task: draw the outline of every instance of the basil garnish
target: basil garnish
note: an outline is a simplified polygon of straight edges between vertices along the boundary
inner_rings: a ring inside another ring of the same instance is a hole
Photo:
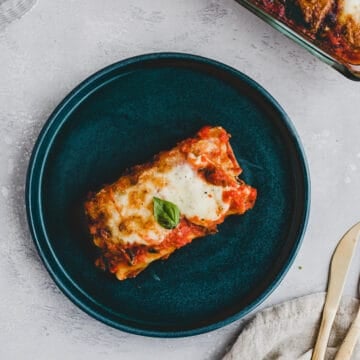
[[[171,202],[155,197],[154,196],[153,201],[154,215],[157,222],[164,228],[169,229],[175,228],[178,224],[180,219],[180,211],[177,205]]]

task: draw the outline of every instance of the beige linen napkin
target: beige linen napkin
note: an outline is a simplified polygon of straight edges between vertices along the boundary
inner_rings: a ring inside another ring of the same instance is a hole
[[[4,29],[6,25],[13,21],[13,20],[18,19],[22,16],[29,10],[32,8],[36,1],[37,0],[0,0],[0,31]]]
[[[224,356],[223,360],[310,360],[313,346],[315,342],[321,317],[322,310],[325,298],[325,293],[317,293],[289,301],[264,310],[255,315],[253,319],[245,326],[229,353]],[[337,348],[341,343],[352,321],[355,317],[359,305],[359,301],[355,299],[345,297],[342,301],[335,319],[328,345],[328,350],[326,356],[326,360],[330,360],[334,358]],[[358,343],[351,358],[355,360],[360,360],[360,346]]]

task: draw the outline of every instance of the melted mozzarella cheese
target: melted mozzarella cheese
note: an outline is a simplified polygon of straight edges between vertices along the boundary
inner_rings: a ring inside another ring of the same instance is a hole
[[[169,201],[175,204],[179,207],[181,215],[196,223],[200,224],[206,220],[213,221],[220,219],[229,208],[229,204],[223,201],[222,196],[224,188],[220,186],[216,186],[208,183],[187,163],[181,163],[174,166],[166,172],[160,173],[153,169],[147,170],[141,175],[137,184],[128,188],[125,191],[114,194],[115,208],[112,210],[118,214],[113,214],[107,224],[113,236],[120,242],[130,244],[136,243],[148,245],[152,243],[158,243],[162,242],[171,230],[166,229],[160,226],[156,221],[153,212],[153,198],[156,197]]]
[[[174,168],[164,175],[167,185],[159,191],[160,197],[172,202],[178,206],[182,214],[189,219],[196,217],[200,219],[215,221],[219,218],[224,211],[228,210],[229,205],[225,204],[222,198],[223,191],[223,187],[210,184],[203,180],[194,170],[190,165],[185,163]]]
[[[360,23],[360,0],[343,0],[343,15],[351,15],[356,22]]]

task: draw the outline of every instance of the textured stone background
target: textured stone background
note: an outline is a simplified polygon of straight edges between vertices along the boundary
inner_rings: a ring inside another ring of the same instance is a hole
[[[93,72],[111,63],[137,54],[159,51],[183,51],[210,57],[235,67],[252,77],[272,93],[291,117],[301,137],[308,157],[312,180],[312,204],[310,220],[303,246],[292,268],[280,286],[261,307],[297,296],[325,289],[329,260],[336,243],[346,228],[360,218],[360,113],[360,84],[347,80],[231,0],[146,0],[68,1],[58,2],[38,0],[34,8],[20,19],[0,28],[0,287],[0,359],[126,359],[219,359],[241,328],[241,320],[211,333],[183,339],[152,339],[128,334],[112,329],[91,318],[76,307],[59,291],[47,273],[36,252],[27,227],[24,208],[24,180],[29,157],[39,131],[56,104],[78,83]],[[357,253],[345,292],[354,296],[360,266],[360,257]]]

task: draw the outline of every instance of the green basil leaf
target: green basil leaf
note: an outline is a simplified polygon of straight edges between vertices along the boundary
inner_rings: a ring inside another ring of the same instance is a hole
[[[154,215],[157,222],[164,228],[169,229],[175,228],[178,224],[180,220],[180,211],[177,205],[171,202],[155,197],[153,199],[153,203]]]

